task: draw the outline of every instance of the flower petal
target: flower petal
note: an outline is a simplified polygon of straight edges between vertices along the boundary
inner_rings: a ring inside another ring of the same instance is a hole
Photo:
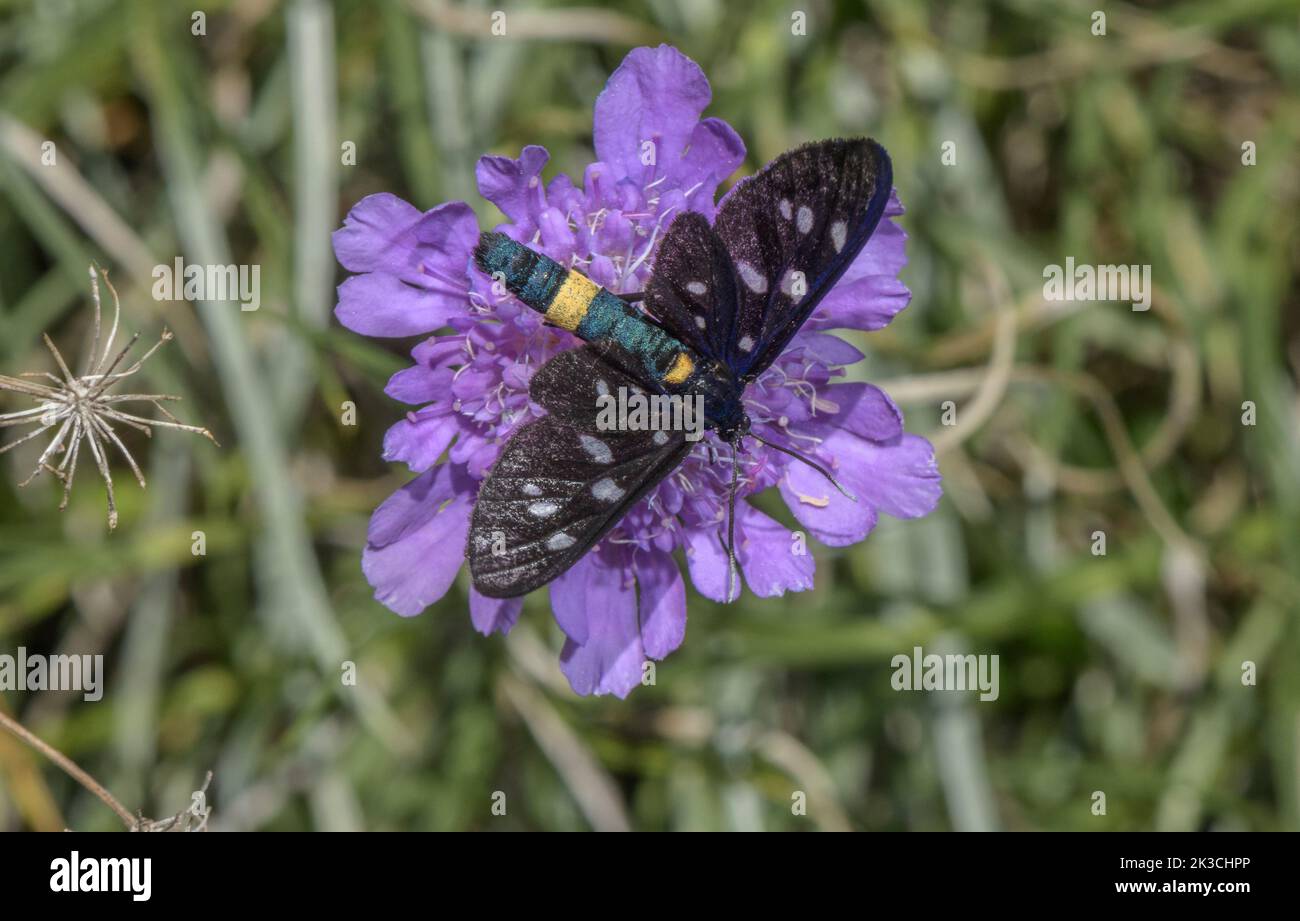
[[[891,398],[880,388],[868,383],[838,383],[821,389],[817,404],[823,407],[829,405],[838,408],[834,413],[821,413],[810,419],[799,428],[802,433],[825,437],[835,429],[844,429],[862,438],[879,442],[892,441],[903,434],[903,415]]]
[[[541,212],[538,218],[538,225],[541,232],[541,241],[546,252],[555,254],[572,253],[577,243],[577,238],[569,223],[568,216],[556,208],[548,207]]]
[[[471,620],[476,630],[486,636],[496,632],[507,634],[517,621],[522,608],[522,598],[497,599],[481,595],[477,590],[471,588],[469,594]]]
[[[907,262],[905,247],[907,233],[890,219],[891,214],[902,214],[902,207],[893,193],[883,218],[870,239],[845,273],[817,307],[808,327],[817,329],[850,328],[868,330],[881,329],[909,304],[911,293],[898,277]]]
[[[334,251],[339,262],[350,272],[367,272],[382,270],[397,274],[409,267],[408,258],[413,247],[411,228],[420,220],[421,212],[403,199],[389,193],[380,193],[367,196],[354,205],[346,217],[342,228],[335,231],[332,236]]]
[[[478,238],[477,220],[468,204],[458,201],[449,202],[422,213],[405,201],[387,192],[368,196],[357,203],[345,218],[344,226],[333,234],[335,253],[340,263],[349,271],[361,273],[380,272],[396,276],[412,284],[427,285],[429,268],[457,275],[464,275],[470,253]]]
[[[795,349],[801,349],[805,360],[816,361],[831,367],[850,365],[862,360],[865,356],[855,347],[839,337],[828,333],[803,331],[793,340],[787,350],[787,354],[793,353]]]
[[[612,554],[602,549],[587,554],[551,585],[551,603],[557,620],[568,636],[561,654],[561,667],[574,691],[580,695],[613,693],[622,699],[640,683],[645,655],[638,623],[636,593],[621,554]],[[580,641],[574,638],[575,633],[584,638]]]
[[[540,175],[550,156],[545,147],[530,145],[524,147],[518,160],[502,156],[484,156],[479,159],[475,171],[478,188],[481,195],[495,204],[514,223],[531,223],[535,219],[544,199]]]
[[[897,440],[882,444],[865,440],[846,430],[822,443],[823,452],[835,456],[839,464],[837,472],[861,500],[869,501],[881,511],[898,518],[914,518],[923,516],[933,511],[942,495],[941,477],[938,470],[933,447],[927,439],[913,434],[905,434]]]
[[[796,463],[789,466],[779,488],[793,515],[823,542],[833,546],[844,546],[862,539],[875,525],[879,510],[900,518],[920,517],[933,510],[942,494],[941,480],[930,443],[918,435],[906,434],[887,442],[870,441],[844,428],[829,434],[818,448],[818,455],[834,462],[834,472],[857,497],[856,503],[842,496],[814,470]]]
[[[588,583],[600,583],[596,576],[605,574],[598,561],[592,559],[597,553],[589,552],[575,565],[551,582],[549,591],[554,619],[567,638],[579,644],[588,642],[590,635],[588,603],[588,595],[595,591]]]
[[[736,555],[746,583],[758,597],[777,597],[788,591],[802,591],[812,588],[815,563],[811,554],[794,540],[791,532],[773,519],[744,502],[738,501],[736,505]],[[728,591],[728,563],[723,538],[725,524],[717,528],[693,529],[687,532],[687,561],[692,580],[699,592],[714,601],[726,602]]]
[[[677,565],[670,554],[656,551],[637,554],[635,568],[639,594],[638,600],[641,638],[646,654],[655,659],[663,659],[680,645],[685,635],[687,613],[685,585]]]
[[[468,532],[472,481],[451,465],[444,464],[420,476],[385,500],[372,516],[368,544],[362,558],[362,568],[379,601],[402,616],[413,616],[444,595],[454,580],[463,560],[462,548]]]
[[[349,277],[338,288],[339,301],[335,313],[340,322],[354,332],[374,337],[401,337],[426,333],[444,326],[449,318],[465,312],[465,295],[450,296],[409,285],[392,275],[378,272]]]
[[[802,541],[796,541],[791,531],[770,517],[746,503],[737,503],[737,555],[748,586],[757,596],[765,598],[782,596],[786,591],[803,591],[813,588],[815,561]]]
[[[594,139],[597,158],[612,167],[618,175],[632,178],[643,185],[649,175],[662,176],[680,165],[695,134],[700,115],[712,98],[709,83],[701,68],[677,49],[666,44],[656,48],[640,47],[629,52],[597,98],[594,111]],[[647,141],[653,143],[655,164],[649,165],[642,163],[643,146]]]
[[[877,511],[873,504],[860,498],[855,502],[842,495],[819,473],[806,465],[795,462],[789,465],[779,485],[779,490],[787,506],[798,521],[823,544],[835,547],[849,546],[862,540],[874,529],[878,519]]]
[[[450,467],[441,467],[422,474],[401,487],[382,502],[372,515],[368,526],[367,543],[372,546],[383,547],[393,543],[426,524],[438,507],[453,496]]]
[[[679,164],[670,164],[668,173],[675,186],[690,192],[686,203],[687,209],[701,212],[712,221],[715,211],[714,203],[717,187],[733,173],[744,161],[746,150],[743,140],[727,122],[716,118],[708,118],[701,121],[692,132],[689,150]]]
[[[392,462],[404,462],[414,472],[422,472],[432,467],[446,450],[459,431],[458,423],[449,406],[430,406],[418,412],[411,412],[388,429],[383,441],[383,459]]]
[[[451,448],[448,456],[451,462],[458,465],[463,465],[468,475],[475,480],[481,480],[500,454],[504,442],[508,436],[504,433],[499,434],[488,427],[471,421],[462,416],[456,416],[459,436]]]
[[[684,530],[687,566],[692,582],[699,593],[710,600],[721,603],[727,602],[728,560],[720,530],[726,527],[725,523],[718,525],[709,525],[702,528],[688,528]],[[744,503],[737,501],[737,512]]]
[[[424,365],[418,364],[396,371],[385,387],[384,393],[393,399],[412,405],[423,405],[436,402],[450,402],[450,395],[454,372],[451,368],[443,367],[434,368]]]

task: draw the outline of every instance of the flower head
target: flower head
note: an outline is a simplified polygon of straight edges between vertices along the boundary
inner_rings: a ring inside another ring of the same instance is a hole
[[[480,230],[467,203],[450,202],[423,213],[392,195],[378,194],[358,202],[334,238],[337,258],[353,275],[340,286],[337,314],[343,325],[369,336],[407,336],[441,331],[414,347],[414,365],[395,374],[385,392],[412,407],[385,435],[384,458],[403,462],[420,475],[384,502],[372,518],[362,564],[379,600],[401,615],[415,615],[447,592],[458,572],[476,490],[515,428],[541,411],[528,398],[529,378],[550,356],[579,342],[500,289],[470,261]],[[779,360],[747,388],[744,402],[757,434],[795,447],[836,471],[859,501],[842,497],[819,474],[782,453],[751,443],[742,451],[735,526],[737,556],[746,585],[761,598],[812,587],[813,557],[795,552],[790,531],[743,499],[775,485],[798,521],[822,542],[839,547],[864,539],[881,513],[911,518],[931,511],[942,493],[930,443],[903,431],[901,413],[884,392],[869,384],[838,381],[864,355],[827,329],[880,329],[905,307],[911,294],[896,277],[905,262],[903,231],[890,220],[903,212],[893,196],[871,240]],[[641,291],[650,274],[657,243],[675,215],[688,209],[714,218],[717,187],[744,161],[744,143],[725,121],[702,117],[711,92],[701,68],[671,46],[632,50],[595,101],[595,161],[578,182],[563,173],[544,183],[540,177],[549,155],[542,147],[526,146],[517,159],[485,155],[476,168],[479,191],[509,219],[499,230],[620,294]],[[686,585],[672,553],[682,549],[695,589],[712,600],[727,601],[729,568],[724,543],[731,448],[711,435],[591,551],[549,587],[553,613],[566,638],[560,665],[576,692],[626,696],[640,681],[645,659],[662,659],[682,642],[686,624]],[[512,628],[522,601],[489,599],[470,589],[470,614],[476,628],[486,634]]]
[[[175,395],[138,393],[113,393],[114,386],[137,373],[158,349],[173,337],[165,328],[158,342],[130,366],[119,369],[140,336],[136,333],[118,353],[113,351],[120,320],[120,302],[106,272],[90,267],[90,276],[94,309],[93,336],[81,375],[74,374],[48,335],[43,337],[61,373],[35,372],[16,378],[0,375],[0,388],[32,397],[37,403],[36,407],[0,415],[0,427],[35,424],[39,427],[0,448],[0,455],[53,429],[54,433],[31,474],[20,486],[26,486],[44,471],[63,481],[64,489],[60,509],[67,507],[82,443],[86,444],[107,489],[108,527],[114,530],[118,520],[108,448],[111,443],[122,454],[142,489],[147,484],[139,466],[117,434],[116,426],[127,426],[151,436],[154,425],[199,434],[217,443],[208,429],[181,423],[160,404],[181,399]],[[114,298],[114,320],[101,348],[101,308],[99,290],[99,274]],[[124,404],[151,403],[168,421],[143,417],[127,411]],[[56,467],[50,463],[58,454],[62,456]],[[52,384],[37,383],[36,378],[47,378]]]

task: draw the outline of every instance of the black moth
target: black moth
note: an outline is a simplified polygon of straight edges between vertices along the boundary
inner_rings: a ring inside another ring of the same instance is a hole
[[[549,321],[577,333],[587,344],[555,356],[534,374],[529,396],[549,414],[523,426],[510,439],[480,489],[472,516],[467,552],[475,589],[489,597],[517,597],[549,582],[570,568],[641,499],[677,467],[693,447],[682,431],[607,431],[596,426],[598,398],[612,391],[703,397],[705,425],[734,448],[730,510],[734,510],[737,450],[746,436],[795,456],[833,478],[816,464],[751,432],[742,397],[745,387],[775,361],[867,242],[881,219],[892,187],[892,166],[886,151],[870,138],[815,142],[784,153],[736,186],[724,200],[712,226],[699,213],[685,212],[674,218],[660,246],[649,282],[641,295],[616,296],[578,273],[497,233],[484,233],[475,252],[476,263]],[[734,515],[728,514],[726,546],[735,578]],[[629,302],[644,300],[644,311]]]

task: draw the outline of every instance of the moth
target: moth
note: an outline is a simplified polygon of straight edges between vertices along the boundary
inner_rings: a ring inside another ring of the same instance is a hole
[[[533,375],[529,397],[548,413],[516,430],[481,486],[472,514],[466,553],[474,585],[482,595],[500,598],[522,595],[549,582],[571,567],[682,461],[693,447],[684,432],[650,428],[612,431],[596,424],[601,397],[616,392],[703,399],[704,426],[733,448],[726,548],[735,579],[734,505],[739,453],[747,436],[810,464],[852,499],[826,469],[794,451],[751,433],[743,399],[746,386],[772,365],[866,244],[882,218],[892,187],[892,165],[886,150],[872,139],[816,141],[784,153],[735,186],[722,202],[712,226],[699,212],[682,212],[672,220],[657,252],[650,279],[642,293],[617,295],[582,274],[496,232],[483,232],[473,255],[477,265],[550,323],[576,334],[585,344],[554,356]]]

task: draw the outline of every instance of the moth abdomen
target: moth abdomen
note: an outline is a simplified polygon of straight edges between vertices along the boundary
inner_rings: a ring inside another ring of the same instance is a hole
[[[532,308],[544,313],[568,271],[553,260],[526,247],[497,232],[484,232],[474,250],[475,263],[485,272]]]
[[[554,260],[497,232],[484,232],[474,251],[475,263],[529,307],[543,314],[549,322],[595,344],[614,343],[640,362],[639,373],[649,382],[661,388],[681,388],[687,385],[697,367],[689,349],[659,326],[649,321],[640,310],[598,284],[576,269],[567,268]]]
[[[559,327],[575,332],[586,317],[593,302],[603,290],[584,275],[497,232],[484,232],[474,251],[475,260],[481,269],[531,308],[545,315],[548,321]]]

